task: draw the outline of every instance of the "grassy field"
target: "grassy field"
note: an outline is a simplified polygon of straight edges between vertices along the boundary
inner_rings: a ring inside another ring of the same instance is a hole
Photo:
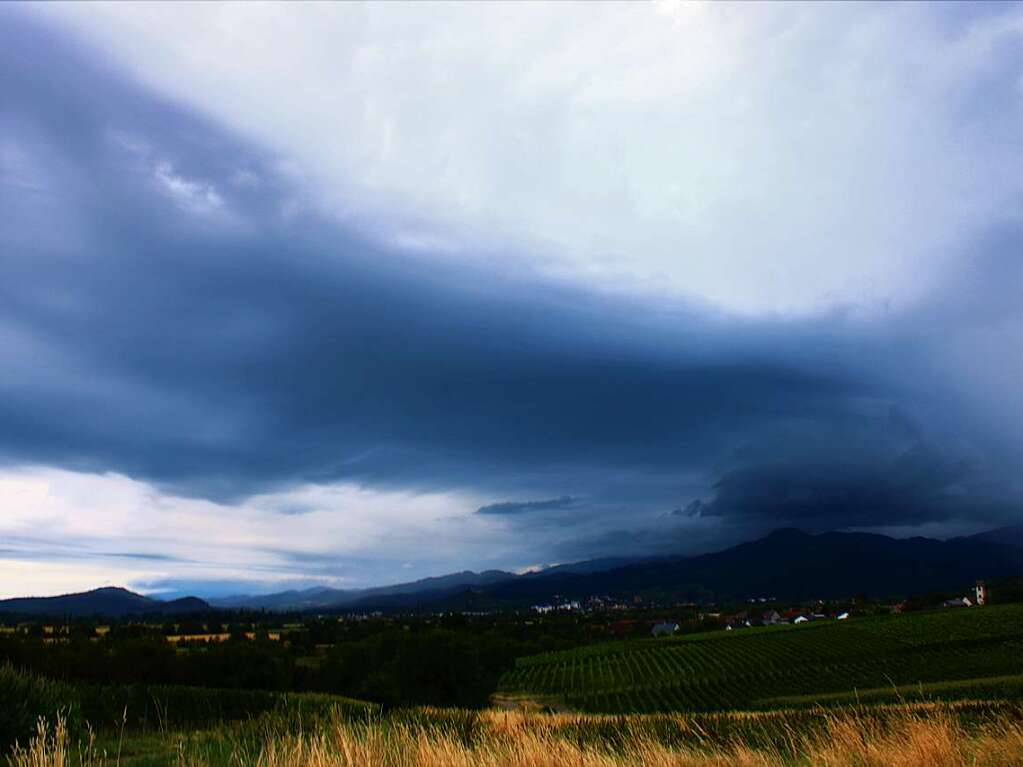
[[[740,629],[674,638],[620,642],[519,659],[515,668],[503,677],[502,694],[589,712],[713,711],[922,698],[1022,699],[1023,695],[1023,604],[808,623],[797,626]]]
[[[1013,704],[968,702],[866,707],[740,713],[608,716],[438,709],[412,709],[360,720],[343,717],[313,720],[297,727],[294,720],[274,714],[241,724],[198,732],[161,734],[75,743],[61,725],[43,727],[29,744],[12,752],[11,767],[291,767],[623,767],[634,764],[658,767],[766,767],[770,765],[829,765],[833,767],[1023,767],[1023,708]]]

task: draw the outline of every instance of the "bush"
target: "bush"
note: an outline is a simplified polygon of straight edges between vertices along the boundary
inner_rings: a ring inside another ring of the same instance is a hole
[[[38,720],[42,717],[54,721],[59,713],[63,717],[69,733],[75,736],[80,734],[81,719],[79,702],[75,689],[64,683],[46,679],[16,669],[9,664],[0,665],[0,753],[7,753],[15,742],[26,744],[36,732]]]

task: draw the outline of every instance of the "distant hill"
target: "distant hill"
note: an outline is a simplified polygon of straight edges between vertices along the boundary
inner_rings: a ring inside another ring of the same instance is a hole
[[[337,608],[357,605],[369,601],[387,602],[393,597],[409,597],[414,601],[413,595],[443,593],[453,590],[482,587],[517,578],[515,574],[498,570],[489,570],[481,572],[466,571],[440,576],[429,577],[415,581],[373,588],[345,590],[325,587],[318,587],[302,590],[292,590],[264,595],[242,595],[210,600],[213,606],[232,609],[262,609],[278,611],[302,611]]]
[[[210,610],[210,605],[202,599],[190,597],[164,601],[147,597],[119,587],[106,587],[84,592],[50,597],[28,597],[0,600],[0,612],[39,616],[55,616],[86,617],[90,616],[117,617],[138,614],[180,614]]]
[[[520,579],[540,578],[555,574],[585,574],[605,571],[641,562],[656,561],[651,558],[631,557],[610,557],[558,565],[521,575],[499,570],[489,570],[480,572],[466,571],[385,586],[360,589],[337,589],[326,587],[316,587],[300,590],[290,590],[261,595],[239,595],[210,599],[210,604],[217,608],[283,611],[303,611],[372,608],[404,609],[435,602],[455,594],[463,594],[468,590],[483,588]]]
[[[351,592],[327,587],[314,587],[306,589],[289,590],[261,595],[242,594],[225,597],[211,598],[209,603],[214,607],[228,609],[246,609],[280,611],[299,611],[312,610],[345,601]]]
[[[612,570],[645,562],[664,561],[665,557],[608,557],[555,565],[540,570],[530,571],[524,574],[525,577],[545,577],[556,574],[588,574]]]
[[[987,531],[967,537],[967,540],[979,541],[1009,545],[1019,548],[1023,548],[1023,525],[1009,526]]]
[[[425,609],[489,609],[526,606],[560,599],[579,599],[598,594],[626,600],[637,596],[675,601],[718,601],[763,597],[796,600],[858,596],[903,596],[938,591],[966,591],[979,578],[999,578],[1023,575],[1023,558],[1016,547],[975,537],[941,541],[923,538],[896,539],[877,534],[833,532],[815,535],[787,528],[752,542],[702,556],[652,559],[596,572],[558,569],[511,578],[486,587],[417,593],[414,600],[402,595],[358,600],[359,608],[398,609],[415,605]]]

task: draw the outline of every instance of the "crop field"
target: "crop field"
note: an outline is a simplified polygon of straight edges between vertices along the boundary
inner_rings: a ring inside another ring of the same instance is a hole
[[[972,698],[1019,699],[1023,690],[1023,605],[1010,605],[875,617],[768,628],[752,628],[667,639],[651,639],[601,645],[519,659],[515,668],[501,679],[502,694],[555,702],[581,711],[615,713],[671,711],[711,711],[857,702],[861,691],[870,700],[921,698]]]

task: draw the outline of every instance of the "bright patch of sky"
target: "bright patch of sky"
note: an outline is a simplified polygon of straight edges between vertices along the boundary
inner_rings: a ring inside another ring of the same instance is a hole
[[[20,595],[62,593],[107,585],[128,586],[147,593],[175,592],[182,581],[218,583],[219,594],[273,587],[323,585],[357,588],[375,584],[381,578],[403,581],[434,574],[443,564],[483,546],[486,523],[463,517],[480,499],[452,494],[379,492],[350,484],[306,485],[250,498],[240,504],[224,504],[163,493],[149,485],[117,474],[95,474],[37,467],[0,471],[0,498],[4,498],[0,529],[0,598]],[[367,552],[373,552],[372,570],[360,563]],[[416,564],[401,560],[408,551],[418,552]],[[429,550],[421,544],[430,539]]]

